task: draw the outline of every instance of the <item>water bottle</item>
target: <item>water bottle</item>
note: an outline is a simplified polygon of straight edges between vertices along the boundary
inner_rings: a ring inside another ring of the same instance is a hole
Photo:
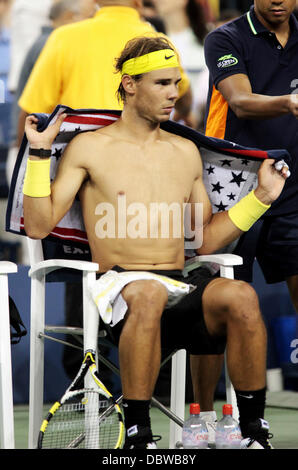
[[[182,436],[182,443],[184,449],[203,449],[208,447],[208,433],[205,421],[201,419],[200,414],[200,406],[196,403],[191,403],[190,406],[190,416],[185,422],[183,427]]]
[[[223,416],[221,420],[217,423],[215,439],[215,445],[216,449],[240,449],[242,437],[239,425],[237,421],[233,418],[232,413],[232,405],[226,403],[223,407]]]

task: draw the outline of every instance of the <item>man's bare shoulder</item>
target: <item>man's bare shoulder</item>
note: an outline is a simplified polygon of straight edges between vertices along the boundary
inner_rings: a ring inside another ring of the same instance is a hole
[[[200,157],[200,155],[199,151],[197,147],[191,140],[164,130],[161,130],[161,137],[166,141],[167,141],[173,145],[177,146],[182,151],[187,153],[187,155],[190,155],[196,158]]]
[[[72,165],[78,166],[90,169],[98,159],[106,159],[111,157],[117,150],[117,140],[113,134],[107,131],[107,127],[111,127],[114,125],[112,124],[103,128],[92,131],[81,132],[81,133],[75,136],[67,146],[62,158]]]
[[[110,138],[108,135],[103,132],[99,132],[103,129],[101,129],[94,131],[84,131],[75,136],[67,146],[73,151],[79,151],[83,148],[86,153],[86,149],[91,150],[96,147],[103,145],[105,145]]]
[[[89,131],[85,132],[82,132],[74,137],[72,139],[68,144],[65,150],[60,165],[63,161],[63,164],[70,164],[71,166],[88,167],[89,165],[88,163],[90,158],[94,158],[95,155],[98,154],[100,147],[94,131]]]

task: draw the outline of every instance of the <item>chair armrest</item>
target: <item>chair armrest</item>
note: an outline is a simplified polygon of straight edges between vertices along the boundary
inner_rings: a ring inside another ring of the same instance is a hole
[[[97,272],[99,269],[99,264],[87,261],[74,260],[54,259],[50,259],[52,260],[47,260],[39,262],[31,267],[28,274],[31,278],[34,274],[47,275],[53,271],[64,268],[75,269],[80,271],[91,272]]]
[[[190,272],[200,265],[200,263],[210,263],[211,272],[217,272],[219,267],[220,272],[220,276],[225,278],[234,279],[234,265],[242,265],[243,261],[241,257],[237,255],[226,253],[221,254],[205,255],[196,256],[188,260],[185,264],[184,272],[186,273]]]
[[[242,265],[243,263],[242,257],[239,256],[234,254],[224,253],[222,254],[201,255],[194,257],[196,258],[192,258],[193,261],[206,262],[210,262],[218,264],[223,266],[227,266]]]
[[[13,273],[17,272],[18,269],[16,264],[12,262],[6,261],[1,261],[0,264],[0,274],[4,274]]]

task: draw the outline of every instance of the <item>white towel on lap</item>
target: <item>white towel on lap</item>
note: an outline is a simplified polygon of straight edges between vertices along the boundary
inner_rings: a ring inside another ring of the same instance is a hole
[[[121,294],[122,289],[129,283],[138,280],[157,280],[167,288],[168,294],[168,302],[166,308],[171,307],[176,304],[186,295],[193,291],[197,287],[175,280],[168,277],[145,271],[132,271],[118,272],[110,270],[99,278],[94,284],[91,289],[91,295],[96,304],[102,319],[105,323],[113,326],[123,319],[127,309],[127,305]]]

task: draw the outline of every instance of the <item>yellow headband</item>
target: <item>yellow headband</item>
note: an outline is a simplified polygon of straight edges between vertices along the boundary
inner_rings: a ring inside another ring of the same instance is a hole
[[[179,67],[178,59],[175,53],[172,49],[165,49],[156,51],[134,58],[128,60],[123,63],[122,70],[122,75],[127,74],[132,76],[150,72],[154,70],[162,69],[166,68]]]

